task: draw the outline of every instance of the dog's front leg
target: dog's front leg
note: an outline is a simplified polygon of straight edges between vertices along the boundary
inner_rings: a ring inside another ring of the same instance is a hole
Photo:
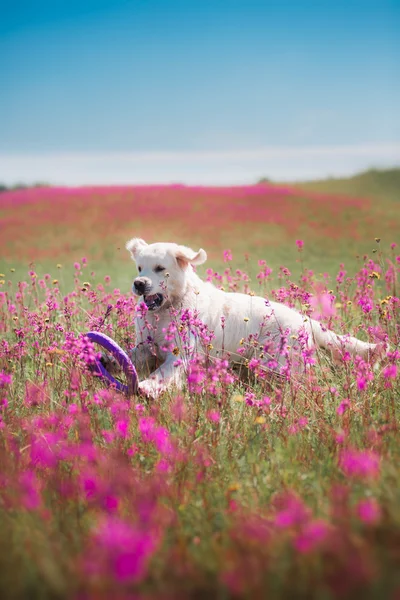
[[[169,353],[166,358],[165,362],[158,368],[146,379],[138,385],[140,392],[149,397],[156,398],[164,391],[168,388],[174,385],[179,389],[182,388],[184,381],[184,370],[182,366],[175,365],[177,359],[175,355],[171,353]]]

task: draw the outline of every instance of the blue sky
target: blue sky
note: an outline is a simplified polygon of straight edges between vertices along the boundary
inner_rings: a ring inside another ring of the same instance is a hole
[[[138,181],[243,182],[264,174],[287,179],[330,174],[344,174],[368,166],[400,163],[400,2],[383,0],[311,1],[193,0],[65,1],[1,0],[0,39],[0,180],[41,179],[57,183],[125,183]]]

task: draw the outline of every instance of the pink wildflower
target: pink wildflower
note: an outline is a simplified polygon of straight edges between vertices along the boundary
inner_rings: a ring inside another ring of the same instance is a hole
[[[145,442],[149,442],[153,441],[154,432],[156,428],[156,424],[153,417],[140,417],[139,420],[139,429]]]
[[[127,451],[128,456],[132,457],[133,456],[138,452],[138,446],[136,444],[132,444],[132,445]]]
[[[383,375],[385,379],[395,379],[397,376],[397,366],[394,364],[389,364],[383,371]]]
[[[102,554],[104,567],[108,568],[115,579],[121,582],[132,581],[140,581],[146,574],[148,561],[153,553],[156,545],[151,532],[147,531],[141,531],[135,528],[129,523],[123,521],[112,515],[108,515],[97,528],[94,533],[94,538],[96,550],[96,556]]]
[[[359,517],[364,523],[371,524],[375,524],[380,520],[381,516],[381,511],[380,507],[378,503],[374,498],[362,500],[358,503],[356,510]]]
[[[99,491],[100,485],[96,478],[96,476],[92,475],[85,475],[82,479],[82,484],[83,490],[85,494],[86,499],[92,499],[96,497]]]
[[[12,381],[12,376],[4,372],[1,372],[0,370],[0,387],[7,386],[5,385],[10,385]]]
[[[114,441],[115,437],[115,435],[113,431],[107,430],[103,430],[102,433],[104,439],[106,443],[111,443]]]
[[[170,462],[164,458],[161,458],[156,465],[156,470],[161,473],[169,473],[172,469]]]
[[[289,493],[284,500],[283,505],[283,509],[278,512],[275,518],[275,524],[280,528],[286,528],[303,523],[308,517],[310,512],[303,502],[295,496]]]
[[[207,416],[209,420],[215,423],[219,423],[220,421],[220,415],[219,411],[215,410],[210,410],[209,412],[208,410]]]
[[[23,471],[19,477],[19,481],[21,486],[22,496],[22,502],[25,507],[29,510],[33,510],[37,508],[40,504],[41,499],[39,491],[39,482],[36,475],[33,471]]]
[[[161,454],[167,455],[172,453],[174,449],[173,445],[170,438],[170,435],[167,429],[163,427],[157,427],[154,432],[154,442],[157,449]]]
[[[224,258],[224,262],[227,262],[232,261],[232,255],[231,250],[224,250],[224,254],[223,252]]]
[[[343,450],[340,456],[339,464],[345,475],[361,479],[378,479],[380,474],[380,458],[378,454],[372,451],[367,450],[363,451],[354,450],[348,449],[350,450]]]
[[[336,315],[336,310],[333,301],[333,299],[329,293],[325,292],[322,292],[310,297],[309,303],[312,308],[312,317],[317,320],[328,319]]]
[[[301,553],[308,553],[321,545],[326,540],[329,530],[328,524],[323,519],[315,519],[306,524],[299,535],[295,538],[294,543],[295,548]]]
[[[110,513],[115,512],[118,508],[119,504],[119,500],[116,496],[112,495],[106,495],[103,500],[103,504],[106,511]]]
[[[126,419],[119,419],[116,423],[116,431],[118,436],[122,438],[127,438],[129,434],[128,427],[129,427],[129,423],[128,419],[124,418]]]
[[[346,398],[346,399],[343,400],[337,408],[336,411],[338,415],[343,415],[350,406],[350,400]]]

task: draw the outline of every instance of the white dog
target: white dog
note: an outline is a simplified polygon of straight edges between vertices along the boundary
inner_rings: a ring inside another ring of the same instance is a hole
[[[126,247],[137,265],[138,275],[134,280],[132,288],[135,295],[140,297],[136,321],[137,344],[133,351],[132,359],[140,374],[146,366],[156,363],[161,365],[139,384],[139,390],[147,396],[156,397],[164,390],[173,385],[181,388],[185,381],[187,360],[201,350],[198,337],[192,331],[183,353],[178,331],[172,344],[166,349],[165,334],[178,312],[190,308],[215,336],[208,350],[212,356],[227,357],[233,362],[242,361],[255,356],[261,356],[268,368],[276,372],[284,372],[289,362],[291,369],[299,373],[305,366],[300,352],[316,346],[330,350],[336,358],[344,351],[370,359],[382,351],[383,344],[366,343],[348,335],[340,336],[326,329],[319,323],[282,304],[268,301],[264,298],[240,293],[227,293],[200,279],[192,267],[206,262],[207,256],[203,248],[196,252],[187,247],[171,243],[161,243],[147,244],[143,239],[135,238],[126,243]],[[249,344],[243,346],[244,340],[252,340]]]

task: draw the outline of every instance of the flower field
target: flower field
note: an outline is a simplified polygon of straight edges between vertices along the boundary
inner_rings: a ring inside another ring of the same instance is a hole
[[[383,237],[387,245],[396,240],[400,226],[397,203],[384,195],[378,198],[367,196],[368,189],[360,189],[360,194],[333,194],[322,191],[263,184],[237,188],[211,188],[176,186],[156,186],[100,188],[35,188],[4,193],[0,195],[0,217],[2,228],[0,247],[3,269],[24,267],[19,276],[25,276],[30,260],[44,273],[54,271],[56,264],[70,266],[84,256],[89,257],[91,266],[99,276],[111,275],[116,287],[126,286],[126,272],[129,259],[124,247],[125,241],[136,234],[149,241],[179,241],[190,246],[201,246],[207,250],[212,267],[220,267],[222,251],[230,247],[235,253],[235,265],[249,269],[255,276],[258,259],[265,259],[276,271],[283,263],[299,276],[301,269],[296,263],[297,255],[294,240],[305,240],[307,251],[307,267],[333,274],[346,257],[351,261],[348,267],[361,266],[354,258],[372,251],[375,236]]]
[[[1,193],[0,332],[0,597],[5,598],[147,599],[154,598],[400,598],[400,476],[399,389],[400,363],[399,290],[400,252],[398,246],[399,221],[391,200],[262,185],[245,188],[187,188],[183,186],[129,188],[35,189]],[[83,334],[90,330],[103,331],[127,350],[135,345],[134,317],[137,305],[130,291],[134,268],[123,245],[134,234],[150,241],[177,241],[208,250],[211,259],[200,273],[220,287],[268,296],[317,318],[339,333],[349,332],[365,340],[387,342],[387,354],[378,366],[344,354],[340,364],[332,364],[330,356],[317,352],[303,356],[310,369],[304,377],[268,378],[256,360],[250,360],[242,377],[223,358],[212,361],[206,351],[213,338],[190,314],[176,324],[182,332],[189,326],[196,330],[205,351],[190,363],[185,392],[166,392],[157,402],[119,394],[90,373],[96,349]]]

